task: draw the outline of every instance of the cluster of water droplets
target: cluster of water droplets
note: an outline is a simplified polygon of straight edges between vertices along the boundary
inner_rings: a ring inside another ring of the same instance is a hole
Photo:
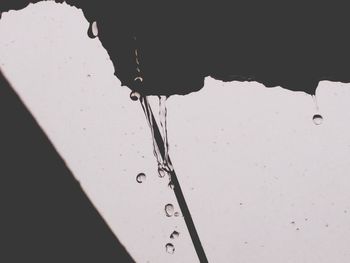
[[[130,98],[135,101],[140,100],[141,104],[151,131],[152,136],[153,148],[153,153],[157,161],[158,168],[157,172],[159,177],[162,178],[168,177],[169,181],[168,186],[170,189],[174,190],[175,186],[171,179],[171,172],[174,170],[169,157],[169,149],[167,129],[167,121],[166,96],[159,96],[159,123],[160,125],[159,130],[161,138],[163,145],[163,149],[161,150],[158,144],[160,143],[159,139],[157,142],[156,127],[157,123],[153,116],[152,111],[148,97],[142,97],[139,93],[134,91],[130,93]],[[176,217],[180,216],[180,212],[175,212],[174,205],[170,203],[165,205],[164,210],[166,217]],[[174,254],[175,250],[175,246],[170,242],[165,245],[165,249],[166,253],[170,254]],[[136,178],[137,183],[143,183],[146,179],[146,175],[143,173],[139,173]],[[179,232],[174,230],[171,234],[169,238],[173,240],[179,237]]]
[[[170,242],[166,244],[165,249],[166,247],[166,252],[170,254],[173,254],[175,251],[175,247],[172,242],[171,244]],[[180,234],[178,231],[174,230],[170,235],[170,239],[174,240],[178,238]]]
[[[171,244],[170,242],[165,245],[165,249],[167,253],[172,254],[175,252],[175,247],[172,242]],[[180,234],[178,231],[174,230],[170,235],[170,239],[174,240],[178,238]]]

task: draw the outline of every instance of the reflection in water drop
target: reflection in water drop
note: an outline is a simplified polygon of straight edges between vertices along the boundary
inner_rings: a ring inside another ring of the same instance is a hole
[[[166,247],[166,252],[170,254],[173,254],[175,250],[175,248],[173,244],[169,243],[167,243],[165,247]]]
[[[322,115],[318,114],[315,114],[313,117],[313,121],[315,125],[319,125],[322,124],[323,120],[323,119]]]
[[[136,181],[139,183],[143,183],[146,179],[146,175],[143,173],[139,173],[136,178]]]
[[[165,212],[167,217],[171,217],[172,216],[174,212],[174,208],[172,204],[167,204],[165,207]]]
[[[92,28],[92,32],[95,37],[99,36],[98,35],[98,30],[97,23],[98,22],[94,21],[91,26]]]
[[[98,32],[97,23],[95,20],[94,22],[90,23],[88,31],[88,36],[91,38],[96,38],[98,36]]]
[[[171,239],[174,239],[179,237],[179,232],[175,231],[174,230],[170,236]]]

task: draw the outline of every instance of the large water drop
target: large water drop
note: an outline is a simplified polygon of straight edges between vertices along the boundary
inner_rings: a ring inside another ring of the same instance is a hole
[[[175,252],[175,248],[173,244],[169,243],[167,243],[165,247],[166,248],[166,252],[170,254],[173,254]]]
[[[167,204],[165,207],[165,212],[167,217],[171,217],[173,215],[174,211],[174,206],[171,204]]]
[[[139,183],[143,183],[146,179],[146,175],[143,173],[139,173],[136,178],[136,181]]]

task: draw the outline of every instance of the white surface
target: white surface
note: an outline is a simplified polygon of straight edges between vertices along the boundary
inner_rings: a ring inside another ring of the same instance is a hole
[[[199,92],[185,96],[173,96],[168,101],[168,127],[171,157],[210,262],[275,263],[285,262],[350,263],[350,180],[349,175],[350,157],[350,85],[322,81],[317,92],[318,101],[324,120],[323,125],[315,126],[311,120],[315,110],[311,97],[302,93],[295,93],[278,88],[268,89],[257,83],[222,82],[207,78],[204,88]],[[120,86],[119,80],[113,76],[114,68],[98,39],[89,39],[86,34],[88,25],[81,11],[67,6],[50,3],[41,3],[17,12],[5,13],[0,21],[0,66],[23,100],[46,132],[93,202],[121,241],[138,262],[196,262],[197,258],[182,218],[166,218],[163,208],[166,203],[175,203],[175,198],[163,179],[158,178],[150,133],[140,105],[129,100],[129,89]],[[169,236],[176,227],[181,236],[174,242],[176,252],[171,256],[165,252],[165,244],[170,241]],[[140,171],[147,174],[146,183],[137,184],[135,178]]]

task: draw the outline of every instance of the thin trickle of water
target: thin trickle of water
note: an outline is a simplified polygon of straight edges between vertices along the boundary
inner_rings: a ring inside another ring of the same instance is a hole
[[[167,204],[165,207],[165,212],[167,217],[169,217],[173,216],[174,212],[174,206],[171,204]]]
[[[322,124],[323,120],[323,118],[321,114],[319,112],[319,108],[316,95],[312,95],[312,96],[314,103],[316,111],[316,113],[314,114],[312,119],[314,124],[317,125],[318,125]]]
[[[175,231],[173,231],[170,236],[171,239],[175,239],[179,237],[179,232]]]
[[[316,95],[312,95],[312,98],[314,102],[315,107],[317,112],[319,111],[319,108]]]
[[[160,177],[163,177],[173,171],[173,168],[170,161],[168,151],[168,145],[166,117],[166,112],[165,99],[160,99],[160,119],[161,127],[159,131],[161,135],[164,145],[164,156],[161,152],[159,148],[156,140],[155,131],[156,123],[152,116],[152,110],[148,99],[146,95],[146,97],[141,97],[140,99],[147,121],[149,126],[151,130],[153,145],[153,152],[158,164],[158,172]]]
[[[168,133],[167,135],[167,114],[166,101],[167,97],[165,96],[159,96],[159,117],[161,129],[161,133],[164,144],[164,156],[163,165],[170,171],[174,170],[173,169],[173,168],[170,161],[169,154]]]
[[[139,173],[136,178],[136,181],[139,183],[143,183],[146,179],[146,175],[143,173]]]
[[[175,248],[173,244],[169,243],[167,243],[165,247],[166,248],[166,252],[170,254],[173,254],[175,252]]]

